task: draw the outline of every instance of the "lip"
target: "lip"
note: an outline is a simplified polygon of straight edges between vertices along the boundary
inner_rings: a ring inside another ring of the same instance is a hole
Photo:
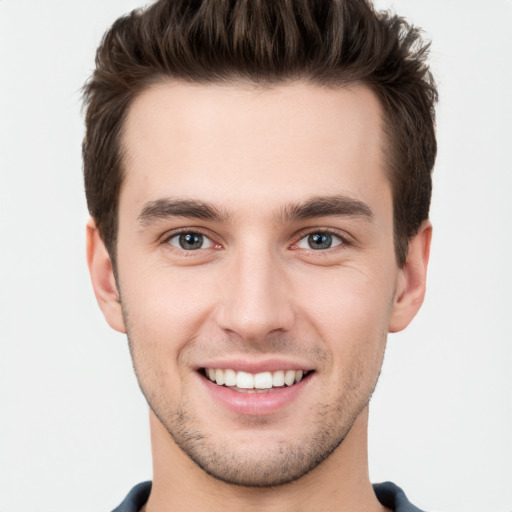
[[[240,415],[255,416],[269,415],[277,412],[285,408],[298,398],[306,389],[309,385],[313,374],[291,386],[285,386],[281,388],[273,388],[273,391],[262,393],[252,393],[240,392],[233,390],[228,387],[215,384],[197,372],[197,377],[201,384],[215,401],[232,412]],[[233,368],[229,366],[225,368]]]
[[[315,369],[304,363],[291,361],[289,360],[276,358],[257,360],[252,360],[241,358],[235,359],[223,359],[207,361],[200,365],[195,367],[196,372],[202,368],[221,369],[232,369],[236,371],[242,371],[255,374],[268,371],[272,372],[280,370],[301,370],[305,372],[313,370]]]

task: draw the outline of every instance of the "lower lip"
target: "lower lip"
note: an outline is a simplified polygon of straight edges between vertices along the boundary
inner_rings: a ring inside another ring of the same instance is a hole
[[[235,391],[225,386],[218,385],[199,375],[199,377],[202,383],[213,397],[216,400],[228,409],[238,414],[254,416],[267,415],[274,413],[284,408],[297,398],[300,393],[308,386],[311,375],[297,383],[291,386],[276,388],[272,391],[264,393],[251,393]]]

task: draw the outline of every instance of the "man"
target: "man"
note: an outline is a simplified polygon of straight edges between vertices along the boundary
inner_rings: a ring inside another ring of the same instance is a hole
[[[368,404],[381,368],[387,333],[403,330],[417,313],[424,296],[431,232],[428,214],[436,147],[433,109],[437,94],[424,60],[427,51],[416,31],[399,18],[376,13],[366,1],[195,2],[167,0],[118,20],[106,35],[98,51],[95,72],[85,88],[87,131],[83,148],[86,195],[92,219],[87,226],[89,267],[97,300],[111,328],[127,333],[136,376],[149,405],[154,471],[153,482],[136,486],[116,511],[280,510],[415,511],[403,492],[391,483],[372,486],[368,478],[367,451]]]

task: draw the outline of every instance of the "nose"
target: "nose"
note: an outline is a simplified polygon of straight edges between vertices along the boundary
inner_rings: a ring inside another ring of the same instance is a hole
[[[221,299],[218,310],[217,317],[218,326],[226,332],[233,333],[247,341],[254,342],[262,341],[271,334],[288,332],[292,327],[294,319],[294,310],[292,302],[290,283],[284,268],[285,264],[279,256],[274,254],[269,250],[261,250],[253,247],[237,252],[225,267],[224,281],[221,285]]]

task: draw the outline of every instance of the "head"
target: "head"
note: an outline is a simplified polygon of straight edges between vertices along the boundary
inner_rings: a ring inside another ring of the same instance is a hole
[[[432,186],[431,176],[436,154],[434,111],[437,94],[432,77],[425,63],[429,45],[422,42],[419,31],[397,16],[375,12],[368,1],[276,2],[176,1],[158,1],[146,10],[137,10],[118,20],[106,34],[96,56],[96,69],[84,89],[87,130],[83,145],[85,188],[89,210],[96,223],[115,266],[119,195],[124,176],[122,134],[127,114],[135,99],[152,85],[167,80],[201,84],[218,84],[241,81],[260,86],[270,86],[300,80],[326,87],[346,87],[352,84],[364,84],[378,97],[382,110],[382,127],[386,136],[386,173],[392,188],[396,260],[401,267],[405,262],[409,240],[428,216]]]
[[[250,486],[273,486],[297,480],[364,436],[365,411],[381,367],[387,332],[404,329],[419,308],[423,297],[430,236],[428,212],[435,147],[432,110],[435,94],[417,33],[398,18],[376,14],[366,2],[213,2],[161,2],[116,21],[98,51],[96,71],[86,87],[87,127],[84,150],[86,191],[93,221],[89,227],[89,264],[97,298],[111,327],[128,334],[136,375],[152,411],[153,431],[176,446],[206,472],[225,482]]]

